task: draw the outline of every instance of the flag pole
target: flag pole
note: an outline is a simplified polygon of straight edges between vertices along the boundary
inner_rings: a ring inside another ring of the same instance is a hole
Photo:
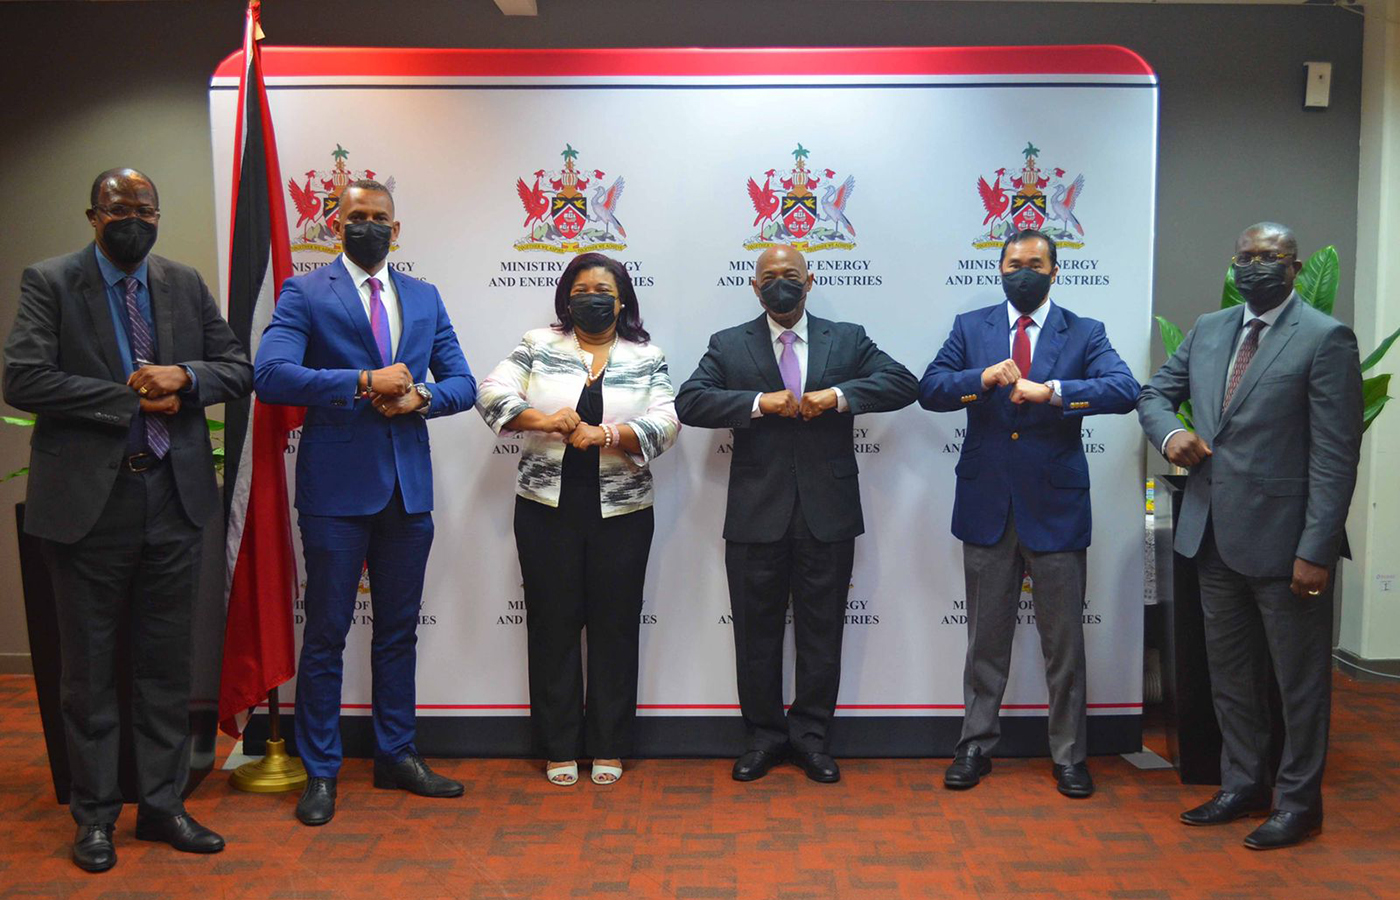
[[[268,692],[269,726],[264,755],[261,759],[243,764],[232,773],[229,780],[230,786],[241,791],[257,793],[274,793],[289,792],[301,789],[307,781],[307,774],[300,760],[287,754],[284,740],[280,732],[280,713],[278,688],[274,687]]]

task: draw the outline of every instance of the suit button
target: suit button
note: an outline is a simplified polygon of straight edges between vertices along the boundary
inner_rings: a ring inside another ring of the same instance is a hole
[[[1019,432],[1012,432],[1010,436],[1012,440],[1019,440]]]
[[[795,472],[795,465],[790,465],[789,467],[789,471],[791,472]]]

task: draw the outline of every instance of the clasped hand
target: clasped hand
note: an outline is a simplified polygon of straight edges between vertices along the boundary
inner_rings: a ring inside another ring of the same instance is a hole
[[[418,410],[426,400],[413,389],[413,380],[411,372],[405,364],[400,362],[384,368],[370,371],[367,387],[371,403],[376,411],[389,418]]]
[[[141,366],[129,376],[126,383],[138,394],[141,413],[173,415],[179,412],[181,404],[178,392],[190,386],[190,376],[182,366],[163,366],[146,364]]]
[[[800,417],[805,420],[810,420],[837,406],[837,395],[834,389],[806,392],[799,399],[791,390],[786,390],[761,394],[759,401],[759,410],[764,415],[775,415],[792,418]]]
[[[606,431],[601,427],[582,422],[578,414],[573,408],[565,407],[545,417],[538,430],[547,433],[559,433],[574,449],[585,450],[591,447],[604,445],[606,441]]]
[[[1008,386],[1012,388],[1009,399],[1013,404],[1034,403],[1046,403],[1052,399],[1053,392],[1048,385],[1028,380],[1011,358],[983,369],[981,382],[984,389],[988,390],[1001,386]]]

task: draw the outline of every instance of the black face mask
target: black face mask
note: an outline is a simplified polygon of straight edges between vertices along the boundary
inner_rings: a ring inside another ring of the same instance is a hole
[[[1051,275],[1027,268],[1023,268],[1011,272],[1001,274],[1001,279],[1004,292],[1008,300],[1016,309],[1024,314],[1030,313],[1040,306],[1047,296],[1051,285]]]
[[[570,313],[575,328],[589,334],[604,334],[611,328],[616,320],[615,302],[617,298],[613,295],[604,293],[576,294],[570,297]]]
[[[805,282],[786,279],[775,279],[761,286],[760,293],[763,305],[769,312],[781,315],[785,315],[795,310],[805,295]]]
[[[147,256],[156,241],[157,233],[157,225],[134,216],[129,218],[112,221],[106,224],[102,232],[103,248],[113,262],[123,266],[134,266]]]
[[[362,268],[369,268],[378,264],[386,258],[389,253],[392,235],[392,227],[386,224],[372,221],[347,222],[343,227],[343,244],[346,254]]]
[[[1291,295],[1292,283],[1286,278],[1289,262],[1275,262],[1246,266],[1234,265],[1233,269],[1236,287],[1251,308],[1257,312],[1265,312],[1278,306]]]

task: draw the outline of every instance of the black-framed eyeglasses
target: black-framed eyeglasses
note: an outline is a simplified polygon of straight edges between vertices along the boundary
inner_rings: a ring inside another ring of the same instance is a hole
[[[1234,264],[1244,267],[1255,265],[1289,261],[1295,258],[1294,254],[1279,252],[1267,252],[1251,253],[1247,252],[1235,254],[1231,259]]]
[[[134,216],[147,221],[156,221],[160,216],[160,211],[158,207],[146,206],[132,207],[120,204],[112,205],[98,205],[93,208],[99,210],[111,218],[118,219],[125,219]]]

